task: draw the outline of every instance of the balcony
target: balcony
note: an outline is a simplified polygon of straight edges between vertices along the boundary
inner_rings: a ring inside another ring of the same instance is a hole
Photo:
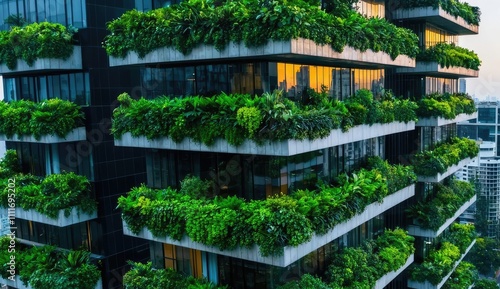
[[[410,266],[414,261],[414,254],[410,255],[407,261],[401,268],[396,271],[395,271],[388,273],[376,281],[376,283],[374,287],[374,289],[382,289],[384,288],[393,280],[400,274]]]
[[[0,64],[0,75],[9,76],[25,73],[44,73],[54,71],[82,70],[82,52],[80,46],[74,46],[73,52],[69,58],[65,60],[61,59],[47,58],[37,59],[31,67],[23,60],[18,60],[16,69],[11,70],[9,69],[6,64]]]
[[[443,287],[443,286],[449,278],[454,271],[455,269],[476,243],[475,239],[462,255],[458,261],[456,261],[454,265],[452,270],[443,278],[441,282],[436,285],[434,285],[427,281],[423,282],[419,282],[412,280],[408,280],[408,286],[409,288],[420,289],[439,289]]]
[[[446,11],[441,8],[427,7],[416,7],[418,8],[406,9],[398,9],[393,12],[393,20],[424,20],[447,31],[461,35],[465,35],[478,34],[479,28],[477,25],[472,25],[468,23],[461,17],[456,17],[450,14]]]
[[[347,233],[354,228],[362,224],[413,196],[415,192],[415,186],[411,185],[399,191],[384,198],[381,203],[373,203],[367,206],[363,212],[345,222],[338,225],[324,235],[320,235],[314,234],[311,240],[296,247],[292,247],[288,246],[284,247],[284,254],[281,256],[271,256],[265,257],[261,256],[257,244],[250,248],[237,248],[233,250],[222,251],[217,248],[209,246],[192,241],[189,237],[185,236],[179,241],[166,237],[156,237],[148,230],[144,227],[137,235],[132,233],[124,221],[123,223],[124,235],[137,237],[148,240],[164,243],[173,244],[179,246],[218,254],[275,266],[285,267],[341,236]]]
[[[94,212],[91,214],[80,212],[74,207],[71,210],[69,216],[65,216],[65,210],[60,210],[56,218],[51,218],[32,209],[27,210],[17,207],[15,211],[15,217],[17,218],[31,221],[45,224],[60,227],[64,227],[88,221],[97,218],[97,212]]]
[[[449,167],[448,167],[446,171],[443,173],[438,173],[434,176],[423,176],[419,175],[417,180],[420,182],[434,183],[438,183],[440,182],[449,176],[453,174],[464,167],[472,161],[472,159],[470,158],[466,158],[462,160],[457,164]]]
[[[440,117],[435,117],[423,118],[418,120],[415,125],[417,127],[436,127],[443,126],[460,122],[466,121],[472,119],[476,119],[477,117],[477,112],[476,112],[472,114],[465,114],[465,113],[457,115],[456,118],[452,119],[451,120]]]
[[[329,136],[323,139],[309,140],[287,140],[276,142],[266,142],[263,144],[258,144],[250,140],[246,140],[239,146],[230,145],[226,140],[217,139],[212,146],[207,146],[189,139],[185,139],[178,143],[169,138],[163,138],[152,140],[147,139],[146,136],[134,137],[129,133],[124,133],[120,139],[115,139],[116,146],[179,150],[192,151],[213,152],[247,154],[278,156],[291,156],[358,141],[412,130],[415,128],[415,122],[396,122],[387,124],[359,125],[343,133],[341,129],[333,130]]]
[[[436,62],[431,62],[417,61],[415,67],[411,68],[396,68],[396,73],[407,74],[422,74],[428,76],[440,77],[445,78],[477,78],[479,74],[478,70],[469,69],[461,67],[443,67]]]
[[[429,229],[424,229],[416,225],[408,225],[408,233],[413,236],[425,237],[434,238],[438,236],[447,228],[464,212],[473,204],[478,200],[475,194],[472,198],[462,205],[452,217],[447,219],[445,223],[436,231]]]
[[[8,288],[25,289],[33,289],[33,287],[29,286],[31,285],[25,286],[18,275],[16,275],[14,281],[12,281],[8,279],[4,279],[4,278],[0,276],[0,284],[2,284],[8,286],[10,287]],[[103,289],[102,281],[102,277],[101,279],[99,279],[95,287],[95,289]]]
[[[8,137],[4,134],[0,134],[0,141],[10,141],[23,142],[45,144],[51,144],[69,142],[86,141],[86,131],[85,127],[78,127],[69,132],[65,137],[60,137],[56,135],[47,135],[41,136],[38,140],[32,135],[15,135],[11,137]]]
[[[286,41],[270,41],[266,44],[260,47],[254,48],[248,48],[242,43],[237,43],[231,42],[226,49],[219,51],[212,46],[204,45],[197,46],[188,56],[172,48],[162,48],[154,50],[141,59],[135,52],[129,52],[125,58],[109,57],[109,62],[111,67],[131,65],[148,65],[162,63],[173,63],[211,61],[223,61],[239,60],[247,58],[256,59],[264,59],[272,61],[299,61],[314,64],[355,67],[360,68],[410,67],[415,67],[415,60],[405,55],[399,55],[396,59],[392,60],[388,54],[383,52],[374,52],[370,50],[363,52],[346,46],[341,53],[335,51],[328,45],[321,45],[315,44],[313,40],[299,38]]]

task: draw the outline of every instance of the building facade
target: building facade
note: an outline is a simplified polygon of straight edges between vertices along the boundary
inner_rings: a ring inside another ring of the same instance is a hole
[[[475,114],[457,114],[453,118],[421,117],[418,121],[377,123],[357,125],[345,131],[339,128],[314,139],[272,139],[281,127],[272,128],[267,140],[260,143],[245,139],[239,146],[218,138],[210,146],[180,135],[181,142],[167,138],[149,138],[146,133],[127,132],[120,137],[111,134],[111,120],[117,121],[116,113],[125,102],[116,98],[126,91],[135,102],[154,103],[166,95],[172,101],[197,96],[209,98],[222,95],[273,95],[273,90],[285,99],[306,106],[312,103],[310,90],[324,93],[329,100],[347,101],[362,90],[381,100],[389,89],[406,100],[418,101],[430,94],[451,95],[459,93],[459,78],[478,76],[477,70],[455,66],[444,67],[439,63],[402,54],[391,55],[387,52],[345,46],[342,52],[302,37],[269,41],[254,47],[232,42],[222,49],[204,43],[182,53],[171,47],[157,47],[147,53],[129,51],[123,55],[107,55],[102,46],[103,39],[110,45],[106,23],[117,18],[126,19],[126,11],[137,9],[136,14],[176,4],[180,1],[97,1],[93,0],[53,1],[49,0],[19,1],[0,0],[2,19],[19,14],[29,22],[50,21],[78,28],[74,56],[79,64],[65,68],[31,68],[12,70],[3,65],[0,69],[6,101],[30,100],[36,102],[59,97],[80,105],[85,115],[85,137],[72,141],[41,142],[7,138],[7,148],[16,150],[24,171],[40,176],[70,171],[86,176],[91,182],[98,209],[95,218],[63,227],[19,217],[17,238],[29,244],[51,244],[64,249],[85,248],[102,262],[102,288],[122,288],[122,276],[129,268],[126,262],[151,260],[155,269],[172,268],[184,275],[198,277],[236,289],[272,289],[300,278],[306,273],[323,277],[332,261],[332,253],[344,247],[357,247],[380,236],[385,229],[405,228],[415,239],[415,251],[399,269],[385,275],[376,282],[375,288],[427,288],[425,281],[411,280],[410,264],[422,264],[459,216],[475,200],[475,196],[464,201],[438,228],[427,229],[406,213],[409,207],[431,201],[435,190],[452,185],[452,174],[471,160],[465,156],[460,162],[433,176],[418,176],[418,181],[383,198],[383,202],[371,202],[366,208],[329,230],[295,246],[282,245],[283,254],[263,256],[257,245],[223,250],[212,245],[193,241],[187,235],[177,239],[152,233],[146,226],[136,233],[127,222],[132,219],[144,220],[144,216],[131,217],[117,209],[118,199],[142,184],[155,189],[178,188],[187,177],[194,176],[211,182],[212,192],[220,198],[237,197],[249,203],[290,195],[301,189],[315,190],[318,183],[338,183],[340,175],[353,173],[365,167],[368,157],[376,157],[394,164],[411,165],[413,156],[454,139],[457,135],[457,121],[475,118]],[[381,17],[398,26],[410,29],[417,37],[420,52],[444,43],[457,45],[459,36],[479,33],[477,23],[451,14],[440,7],[407,7],[404,1],[363,1],[354,3],[353,11],[367,17]],[[182,29],[182,36],[171,35],[183,48],[200,27]],[[323,8],[334,14],[340,2],[350,5],[349,1],[323,1]],[[132,35],[128,38],[138,47],[148,41]],[[0,29],[7,30],[12,26],[0,19]],[[442,277],[437,288],[447,281],[449,274]],[[145,119],[159,117],[144,111]],[[153,122],[144,131],[155,131]],[[164,35],[157,38],[148,40],[161,42]],[[177,125],[166,117],[162,121]],[[161,227],[173,226],[165,221]],[[291,240],[280,240],[284,245]]]

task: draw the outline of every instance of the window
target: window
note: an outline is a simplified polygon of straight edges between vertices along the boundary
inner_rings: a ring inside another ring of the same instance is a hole
[[[67,26],[71,25],[77,28],[84,28],[87,26],[86,7],[86,0],[16,0],[0,0],[0,30],[8,30],[10,26],[3,21],[11,15],[19,15],[26,19],[29,23],[46,21],[59,23]]]
[[[4,93],[6,101],[13,101],[22,99],[37,102],[52,98],[59,98],[71,101],[79,105],[90,105],[90,81],[88,73],[72,73],[70,74],[66,74],[42,76],[21,77],[13,78],[4,78]]]

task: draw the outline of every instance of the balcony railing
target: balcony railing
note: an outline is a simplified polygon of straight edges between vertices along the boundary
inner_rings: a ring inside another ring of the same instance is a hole
[[[137,235],[132,232],[123,221],[124,234],[127,235],[163,243],[172,244],[184,247],[242,259],[276,266],[285,267],[343,235],[347,233],[354,228],[366,222],[414,195],[416,186],[412,185],[384,198],[381,203],[373,203],[367,206],[364,211],[349,220],[338,225],[324,235],[320,235],[314,234],[310,241],[295,247],[285,246],[283,256],[273,256],[263,257],[260,253],[257,244],[250,248],[239,248],[232,250],[226,250],[222,251],[217,248],[209,246],[192,241],[189,237],[185,236],[179,241],[166,237],[156,237],[148,230],[144,227]]]
[[[77,208],[72,208],[70,213],[67,217],[64,210],[60,210],[58,215],[55,219],[51,218],[32,209],[30,210],[25,210],[21,208],[16,208],[15,213],[16,218],[22,219],[45,224],[61,227],[64,227],[79,223],[85,222],[97,218],[97,211],[90,214],[82,212],[78,212]]]
[[[349,67],[370,68],[399,67],[415,67],[415,60],[405,55],[399,55],[394,61],[387,53],[381,52],[374,52],[370,50],[363,52],[346,46],[342,52],[337,52],[328,45],[319,45],[308,39],[301,39],[303,38],[286,41],[274,41],[270,40],[267,44],[260,47],[252,48],[248,48],[242,43],[230,43],[226,49],[219,51],[213,46],[202,45],[193,49],[193,50],[188,56],[172,48],[159,48],[148,54],[142,59],[134,52],[129,52],[127,56],[123,59],[115,57],[109,57],[110,66],[141,65],[155,64],[166,62],[171,63],[186,62],[228,60],[246,58],[271,58],[275,61],[290,61],[294,59],[304,61],[304,58],[309,58],[313,57],[315,62],[320,62],[325,65],[349,65]]]
[[[0,75],[11,75],[23,73],[35,72],[39,73],[44,72],[55,71],[82,70],[82,52],[80,46],[74,46],[73,52],[69,58],[65,60],[63,59],[45,58],[37,59],[31,66],[27,64],[24,60],[18,60],[16,69],[10,70],[6,64],[0,64]]]
[[[398,9],[393,12],[393,19],[398,20],[425,20],[429,23],[442,28],[445,30],[461,35],[478,34],[479,29],[477,25],[472,25],[468,23],[461,17],[456,17],[450,14],[441,7],[436,8],[432,7],[415,7],[417,8],[405,9]]]
[[[45,135],[41,136],[38,140],[32,135],[15,135],[11,137],[7,137],[5,134],[0,134],[0,141],[8,141],[25,142],[32,143],[49,144],[69,142],[86,141],[86,131],[85,127],[78,127],[69,132],[65,137],[60,137],[56,135]]]
[[[478,200],[475,194],[470,200],[463,204],[451,218],[447,219],[445,223],[436,231],[429,229],[424,229],[416,225],[408,225],[408,233],[413,236],[425,237],[434,238],[438,236],[447,228],[464,212],[473,204]]]
[[[476,78],[480,75],[478,70],[469,69],[461,67],[442,67],[439,63],[435,62],[431,62],[417,61],[415,67],[411,68],[406,67],[400,68],[396,68],[396,73],[407,74],[424,74],[428,76],[440,77],[449,78]]]
[[[185,139],[178,143],[169,138],[162,138],[154,140],[149,140],[145,136],[133,137],[130,133],[126,133],[119,139],[115,139],[116,146],[180,150],[248,154],[277,156],[290,156],[345,144],[367,139],[378,137],[401,132],[410,131],[415,128],[415,122],[402,123],[401,121],[387,124],[359,125],[343,133],[341,129],[333,130],[329,136],[325,138],[313,140],[287,140],[276,142],[266,142],[262,144],[258,144],[250,140],[246,140],[239,146],[230,145],[227,141],[220,139],[216,140],[212,146],[207,146],[189,139]]]
[[[429,281],[422,282],[418,282],[413,280],[408,280],[408,286],[409,288],[420,289],[439,289],[443,287],[443,286],[449,278],[454,271],[455,269],[476,243],[475,239],[462,255],[458,261],[456,261],[454,265],[452,270],[443,278],[441,282],[436,285],[431,284]]]
[[[376,283],[373,289],[382,289],[384,288],[393,280],[400,274],[410,266],[414,261],[414,254],[411,254],[404,265],[396,271],[395,271],[388,273],[376,281]]]
[[[457,164],[449,167],[448,167],[446,171],[442,173],[438,173],[434,176],[423,176],[419,175],[416,179],[420,182],[436,183],[440,182],[449,176],[453,174],[464,167],[472,161],[472,159],[471,158],[467,158],[462,160]]]
[[[421,118],[416,122],[415,126],[418,127],[437,127],[456,123],[466,121],[468,120],[477,118],[477,112],[476,112],[472,114],[465,114],[465,113],[457,115],[455,119],[453,119],[449,120],[441,117],[437,117]]]

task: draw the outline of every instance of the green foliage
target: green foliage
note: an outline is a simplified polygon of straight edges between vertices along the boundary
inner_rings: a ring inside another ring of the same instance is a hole
[[[14,70],[17,66],[17,60],[22,58],[30,67],[37,59],[44,58],[68,59],[73,54],[73,37],[74,31],[65,27],[57,23],[42,22],[29,24],[25,26],[15,26],[9,31],[3,31],[0,35],[0,64],[5,63],[9,69]]]
[[[250,139],[259,144],[265,141],[277,141],[289,139],[315,139],[327,137],[335,128],[346,131],[353,126],[365,123],[407,122],[416,120],[416,104],[412,101],[395,99],[389,92],[384,98],[383,102],[373,100],[371,92],[367,90],[360,90],[356,95],[345,102],[329,99],[323,94],[308,90],[310,101],[306,104],[295,103],[283,97],[283,92],[277,91],[253,97],[239,94],[227,95],[223,93],[212,97],[195,96],[171,99],[164,97],[152,100],[140,99],[135,101],[126,94],[121,94],[118,98],[121,105],[114,111],[112,133],[118,138],[128,131],[134,136],[145,136],[150,139],[169,137],[178,142],[187,137],[210,146],[218,138],[222,138],[232,145],[238,146],[246,139]],[[358,107],[366,114],[361,120]],[[372,116],[368,121],[366,115]]]
[[[38,141],[42,135],[56,135],[60,137],[64,137],[75,128],[82,126],[84,117],[79,106],[69,101],[54,98],[37,103],[23,100],[17,101],[13,101],[8,103],[0,102],[0,133],[10,137],[16,134],[20,136],[25,135],[33,135]]]
[[[432,249],[428,256],[422,264],[414,266],[411,272],[411,279],[420,282],[429,281],[431,284],[436,285],[453,269],[455,262],[459,260],[461,253],[458,247],[448,242],[443,242],[440,247]]]
[[[369,204],[380,201],[385,197],[401,187],[407,186],[415,181],[415,176],[408,169],[398,166],[394,169],[386,163],[380,161],[377,166],[384,169],[361,170],[351,175],[341,177],[337,187],[322,185],[318,191],[300,190],[291,195],[279,195],[263,200],[253,200],[249,202],[233,196],[209,198],[205,191],[193,192],[193,190],[212,190],[209,186],[202,181],[189,177],[189,191],[183,180],[180,192],[170,188],[163,190],[156,190],[142,186],[134,188],[125,196],[118,198],[118,206],[122,211],[122,217],[131,231],[137,235],[143,228],[150,230],[154,236],[169,237],[179,241],[185,234],[196,242],[216,247],[222,250],[258,245],[263,256],[282,255],[284,246],[295,246],[309,241],[314,232],[324,234],[340,223],[348,220],[357,214],[363,212]],[[394,179],[401,175],[401,182],[396,187]],[[391,190],[388,189],[388,177],[392,180]],[[386,178],[383,174],[384,171],[390,172]]]
[[[443,43],[439,43],[422,51],[417,55],[416,60],[418,61],[433,62],[437,62],[443,67],[449,68],[450,67],[463,67],[468,69],[479,70],[479,66],[482,64],[477,54],[470,50],[457,46],[454,44]]]
[[[188,55],[193,49],[201,45],[212,45],[221,52],[227,47],[230,41],[237,43],[243,42],[247,47],[256,47],[264,45],[270,40],[281,41],[301,38],[310,39],[320,45],[329,44],[335,50],[341,52],[346,45],[362,51],[370,49],[376,52],[383,51],[389,54],[393,59],[402,54],[416,57],[418,37],[408,29],[398,27],[381,18],[366,18],[343,4],[331,3],[327,8],[332,14],[320,9],[318,3],[309,3],[312,1],[260,1],[256,0],[228,1],[220,5],[214,5],[213,1],[197,0],[188,0],[175,5],[146,12],[134,10],[128,11],[118,18],[108,23],[107,27],[111,34],[106,37],[103,44],[108,55],[124,58],[129,51],[135,51],[141,58],[150,52],[161,47],[170,47]]]
[[[10,14],[4,21],[4,23],[9,25],[12,26],[20,26],[20,27],[24,26],[29,23],[28,22],[21,14]]]
[[[411,274],[411,279],[421,282],[428,281],[434,285],[438,284],[453,268],[456,263],[475,239],[475,233],[472,231],[474,227],[471,225],[467,225],[455,224],[443,239],[442,237],[439,242],[432,248],[429,254],[425,259],[423,263],[412,267]],[[467,288],[468,286],[464,287],[449,287],[452,288]],[[457,244],[451,243],[458,240]],[[461,278],[467,277],[465,275],[460,277]],[[453,282],[448,285],[452,286]]]
[[[481,13],[479,7],[471,6],[466,2],[462,2],[457,0],[403,0],[404,1],[399,1],[399,5],[403,8],[426,7],[431,6],[435,8],[441,7],[441,8],[449,13],[453,16],[463,18],[468,24],[475,25],[479,25]]]
[[[326,275],[330,288],[338,289],[342,288],[361,289],[370,289],[374,287],[376,281],[389,272],[394,271],[402,267],[406,262],[409,256],[415,252],[413,246],[414,238],[410,236],[403,230],[398,228],[393,231],[387,230],[374,241],[369,242],[360,248],[349,247],[342,250],[335,255],[333,259],[333,263],[327,269]]]
[[[128,261],[132,268],[123,277],[124,289],[154,289],[158,288],[167,289],[176,289],[180,288],[195,289],[223,289],[228,288],[225,286],[217,286],[203,279],[197,279],[191,276],[186,277],[172,269],[161,269],[157,270],[153,269],[151,261],[145,264],[132,262]]]
[[[444,289],[459,289],[468,288],[475,283],[478,277],[477,271],[473,264],[466,262],[461,262],[456,268],[450,277],[442,287]]]
[[[16,206],[26,210],[33,209],[51,218],[57,218],[60,210],[64,210],[67,218],[74,207],[76,207],[78,212],[93,213],[97,208],[96,201],[90,197],[90,182],[83,176],[79,176],[72,172],[66,173],[52,174],[43,179],[29,175],[25,175],[19,174],[15,175],[16,183]],[[0,179],[0,183],[2,184],[4,189],[0,192],[1,201],[0,206],[8,208],[8,197],[9,191],[7,187],[7,179]]]
[[[479,280],[474,284],[473,289],[497,289],[499,288],[497,282],[494,280],[480,279],[482,280]]]
[[[485,237],[481,238],[477,238],[475,246],[472,249],[470,255],[468,253],[469,261],[475,265],[478,270],[480,274],[487,276],[492,277],[496,268],[500,267],[500,251],[497,249],[500,248],[500,242],[496,239]]]
[[[436,93],[425,96],[417,102],[418,107],[417,114],[419,118],[432,117],[441,117],[447,119],[454,119],[458,115],[463,113],[470,114],[476,112],[475,104],[472,98],[468,94],[462,93],[453,94],[445,93],[443,94]]]
[[[309,274],[305,274],[301,276],[300,280],[295,281],[291,281],[283,285],[278,287],[278,289],[330,289],[331,287],[329,286],[320,279]]]
[[[407,210],[408,218],[412,218],[423,228],[437,230],[445,223],[447,219],[452,217],[463,204],[471,199],[476,193],[474,187],[468,182],[455,180],[451,180],[448,185],[440,184],[441,183],[435,185],[433,193],[428,195],[422,200],[411,206]]]
[[[10,237],[0,237],[0,261],[4,269],[1,274],[4,279],[9,276],[5,265],[10,258],[11,254],[15,256],[16,268],[16,274],[19,275],[22,282],[34,289],[66,288],[87,289],[94,289],[101,275],[99,269],[91,263],[90,257],[90,253],[85,251],[72,251],[62,252],[51,246],[31,247],[15,242],[14,251],[9,252]]]
[[[478,155],[479,149],[476,141],[465,138],[460,138],[454,137],[449,140],[450,141],[438,143],[429,149],[416,154],[412,157],[411,161],[415,169],[415,174],[423,176],[434,176],[439,173],[443,173],[450,167],[457,164],[462,160],[468,158],[472,158]]]
[[[7,150],[5,153],[4,157],[0,160],[0,179],[6,179],[15,175],[21,172],[21,166],[20,166],[16,151],[14,150]]]

